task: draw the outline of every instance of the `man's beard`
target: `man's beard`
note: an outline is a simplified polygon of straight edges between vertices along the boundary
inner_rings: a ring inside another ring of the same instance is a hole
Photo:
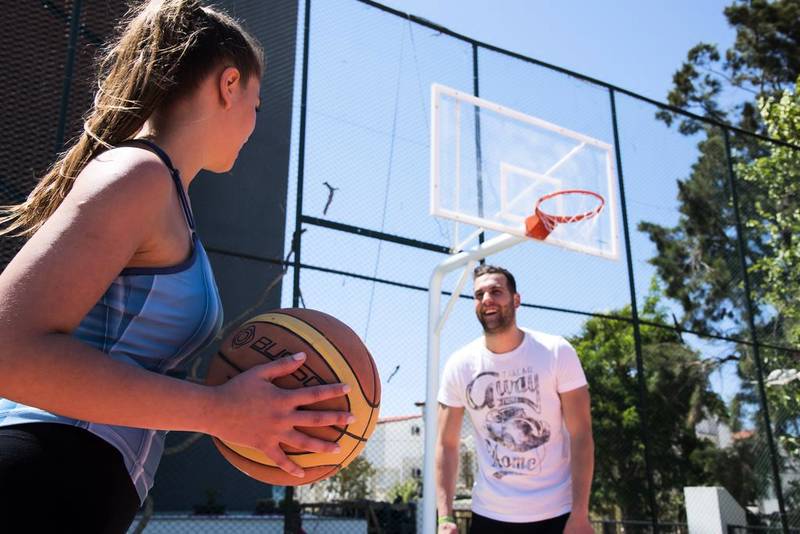
[[[515,314],[514,307],[496,307],[496,313],[487,317],[480,311],[476,312],[477,317],[484,330],[485,334],[498,334],[503,332],[512,328],[514,324]]]

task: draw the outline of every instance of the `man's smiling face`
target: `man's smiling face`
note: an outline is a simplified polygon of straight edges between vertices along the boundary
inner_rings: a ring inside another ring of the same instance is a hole
[[[506,278],[503,274],[494,273],[482,275],[476,278],[474,284],[474,298],[476,315],[486,334],[495,334],[503,332],[516,326],[515,319],[516,308],[519,304],[519,295],[510,291]]]

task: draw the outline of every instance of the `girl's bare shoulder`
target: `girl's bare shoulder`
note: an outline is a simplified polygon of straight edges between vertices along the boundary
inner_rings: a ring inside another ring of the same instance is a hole
[[[159,206],[166,206],[175,188],[169,169],[153,152],[132,147],[120,147],[103,152],[88,163],[76,180],[71,193],[77,201],[84,202],[99,199],[106,201],[118,201],[124,203],[128,200],[140,205],[149,204],[151,208]]]

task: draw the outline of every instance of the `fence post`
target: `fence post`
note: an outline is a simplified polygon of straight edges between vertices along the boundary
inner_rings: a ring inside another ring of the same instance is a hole
[[[477,105],[474,110],[475,118],[476,169],[478,212],[479,216],[483,217],[484,213],[483,180],[483,172],[481,134],[480,109]],[[480,97],[479,58],[479,51],[477,43],[473,42],[472,47],[473,71],[473,93],[475,97]],[[485,242],[485,235],[482,231],[478,236],[478,240],[479,244]],[[479,262],[484,263],[484,258]]]
[[[645,380],[640,326],[636,296],[632,255],[626,205],[621,153],[617,118],[615,92],[613,88],[609,88],[613,132],[617,170],[620,193],[620,203],[623,222],[623,227],[630,295],[631,314],[633,329],[639,391],[639,411],[641,415],[640,433],[644,449],[644,456],[652,527],[654,534],[658,534],[658,510],[655,496],[656,492],[652,467],[650,445],[647,429],[648,416],[646,395],[647,393]]]
[[[311,0],[306,0],[304,18],[303,57],[301,87],[301,102],[299,136],[297,196],[295,218],[295,228],[291,245],[294,256],[293,285],[293,306],[298,307],[301,301],[300,280],[303,200],[304,166],[307,105],[309,53],[310,18]],[[301,531],[301,520],[300,507],[294,500],[294,488],[290,486],[285,488],[284,501],[285,505],[284,514],[284,533],[293,534]]]
[[[764,383],[763,363],[761,359],[755,324],[755,307],[752,301],[745,250],[745,241],[742,228],[739,207],[739,202],[731,151],[729,130],[722,128],[728,166],[728,179],[734,213],[737,238],[739,260],[744,284],[747,320],[753,349],[753,356],[756,367],[760,407],[764,422],[766,436],[770,454],[771,465],[774,482],[774,490],[776,494],[783,533],[789,534],[788,521],[784,503],[777,451],[772,431],[771,421]]]
[[[309,61],[310,18],[311,0],[306,0],[305,5],[303,43],[303,55],[301,89],[301,95],[298,148],[297,193],[295,215],[295,228],[291,245],[294,256],[293,287],[293,306],[297,308],[301,300],[300,281],[301,254],[303,204],[304,172],[306,135]]]

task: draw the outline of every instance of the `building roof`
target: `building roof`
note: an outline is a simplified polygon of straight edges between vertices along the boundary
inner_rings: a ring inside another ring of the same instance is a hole
[[[416,419],[421,419],[423,415],[419,414],[411,415],[393,416],[382,418],[378,420],[377,424],[392,423],[409,420]]]

